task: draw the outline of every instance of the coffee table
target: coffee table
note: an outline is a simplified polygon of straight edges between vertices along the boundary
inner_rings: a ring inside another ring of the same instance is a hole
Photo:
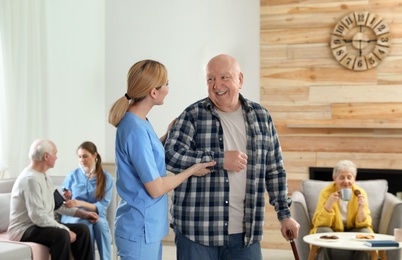
[[[356,235],[363,233],[345,232],[332,232],[330,233],[323,233],[311,234],[303,237],[303,240],[307,243],[311,245],[309,256],[308,260],[313,260],[317,252],[320,247],[327,248],[349,250],[354,250],[365,251],[370,254],[372,260],[378,260],[378,254],[380,254],[382,260],[386,259],[386,250],[397,250],[402,248],[402,243],[399,243],[399,247],[371,247],[364,245],[365,240],[356,239]],[[374,234],[374,240],[394,240],[394,236],[390,235],[380,234]],[[335,235],[339,237],[339,239],[335,241],[319,239],[324,235],[329,235],[327,236]]]

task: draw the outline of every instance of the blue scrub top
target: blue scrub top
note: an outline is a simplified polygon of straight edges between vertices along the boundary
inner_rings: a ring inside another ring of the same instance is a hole
[[[167,194],[154,199],[148,193],[145,188],[144,183],[152,181],[159,177],[167,176],[166,171],[164,147],[155,132],[148,120],[143,120],[134,114],[127,111],[125,115],[118,125],[116,135],[115,154],[116,152],[116,185],[117,191],[121,198],[116,212],[115,227],[115,235],[127,239],[134,241],[142,240],[145,235],[145,243],[152,243],[161,240],[168,232],[168,199]]]
[[[84,201],[95,204],[99,217],[106,219],[107,214],[107,210],[111,202],[113,193],[113,178],[108,172],[104,170],[103,172],[106,178],[105,195],[102,200],[98,201],[95,196],[96,186],[96,178],[88,179],[84,172],[79,168],[69,172],[63,182],[63,186],[70,190],[72,193],[72,198],[75,199]],[[71,217],[63,215],[61,219],[63,223],[75,223],[76,221],[72,220],[76,217]]]

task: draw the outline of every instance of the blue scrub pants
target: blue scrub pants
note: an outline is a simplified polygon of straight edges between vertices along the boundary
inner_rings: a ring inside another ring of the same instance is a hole
[[[112,259],[111,256],[111,237],[108,222],[105,218],[99,218],[97,222],[95,223],[91,223],[89,227],[90,232],[91,236],[91,243],[95,249],[94,242],[96,242],[97,247],[99,255],[101,260],[108,260]]]
[[[87,220],[78,218],[74,218],[75,223],[83,223],[87,225],[89,229],[90,233],[91,242],[94,259],[95,259],[95,241],[97,246],[98,252],[101,260],[108,260],[112,259],[111,256],[111,239],[110,230],[108,222],[105,218],[99,218],[96,223],[91,223]]]
[[[145,243],[145,236],[140,237],[137,241],[132,241],[115,235],[115,241],[117,249],[117,253],[120,257],[120,260],[162,260],[162,242],[158,241],[153,243]]]

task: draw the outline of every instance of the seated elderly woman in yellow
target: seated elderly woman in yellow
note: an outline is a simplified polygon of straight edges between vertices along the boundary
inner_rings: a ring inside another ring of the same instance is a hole
[[[373,233],[372,220],[368,204],[366,192],[355,184],[357,169],[355,164],[348,160],[344,160],[337,163],[333,171],[333,183],[324,188],[320,193],[312,223],[312,227],[310,234],[314,233],[335,232],[354,232]],[[322,248],[319,253],[318,259],[332,259],[332,254],[336,255],[335,250]],[[339,190],[346,188],[352,189],[352,194],[349,201],[345,201],[341,199]],[[369,259],[368,253],[356,251],[351,259]]]

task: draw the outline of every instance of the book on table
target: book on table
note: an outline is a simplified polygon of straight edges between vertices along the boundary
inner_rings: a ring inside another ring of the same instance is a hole
[[[399,247],[399,243],[393,240],[372,240],[368,241],[366,241],[365,240],[364,245],[371,247]]]

